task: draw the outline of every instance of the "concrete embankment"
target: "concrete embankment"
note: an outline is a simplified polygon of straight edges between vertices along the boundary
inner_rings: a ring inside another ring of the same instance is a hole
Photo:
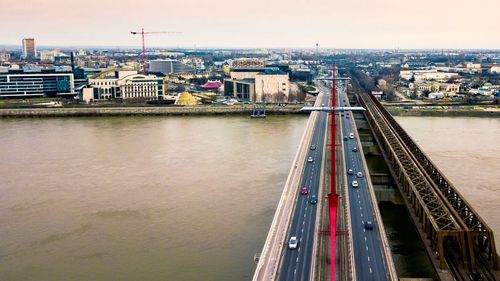
[[[146,115],[226,115],[233,114],[250,115],[253,111],[253,106],[249,105],[243,105],[239,106],[201,106],[179,107],[89,107],[67,108],[24,108],[0,109],[0,117],[6,118],[13,117],[66,117],[89,116],[123,116]],[[301,114],[300,109],[304,105],[298,105],[276,106],[272,105],[266,107],[266,114]]]
[[[495,110],[473,109],[405,109],[389,107],[385,108],[394,116],[426,116],[449,117],[500,117],[500,110]]]

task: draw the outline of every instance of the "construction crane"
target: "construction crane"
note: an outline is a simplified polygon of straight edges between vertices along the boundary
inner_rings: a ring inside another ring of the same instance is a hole
[[[142,29],[141,27],[141,31],[137,32],[136,31],[132,31],[131,34],[136,35],[141,35],[142,37],[142,61],[143,73],[146,74],[147,72],[146,56],[145,41],[145,35],[148,34],[178,34],[183,32],[167,32],[161,31],[145,32],[143,27]]]

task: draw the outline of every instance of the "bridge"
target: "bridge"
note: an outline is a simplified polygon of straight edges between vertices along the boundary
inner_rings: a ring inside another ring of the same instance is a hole
[[[364,157],[363,144],[357,130],[354,114],[363,117],[389,168],[389,174],[374,174],[373,180],[378,184],[392,178],[414,222],[440,280],[498,280],[499,263],[494,241],[493,232],[451,183],[375,98],[368,94],[347,95],[346,78],[337,78],[335,69],[331,89],[319,79],[317,85],[320,92],[314,106],[302,108],[311,113],[281,197],[263,249],[259,256],[253,280],[399,280],[378,206],[376,192]],[[296,237],[297,245],[288,245],[291,237]],[[351,107],[351,101],[358,105]]]

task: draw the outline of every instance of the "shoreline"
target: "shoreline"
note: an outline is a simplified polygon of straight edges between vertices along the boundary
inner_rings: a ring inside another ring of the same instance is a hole
[[[210,106],[193,106],[189,107],[108,107],[56,108],[18,108],[0,109],[0,118],[20,118],[43,117],[89,117],[93,116],[97,117],[102,116],[141,116],[150,115],[154,116],[193,115],[251,115],[253,111],[253,106],[222,106],[218,107]],[[274,106],[275,105],[266,106],[266,115],[285,114],[310,114],[299,111],[304,105],[300,105]]]
[[[411,116],[434,117],[500,117],[500,110],[471,110],[449,109],[428,109],[430,110],[422,109],[401,109],[386,107],[389,113],[394,116]]]

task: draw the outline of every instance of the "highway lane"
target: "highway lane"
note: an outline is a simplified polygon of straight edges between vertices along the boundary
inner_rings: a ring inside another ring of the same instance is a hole
[[[347,174],[348,191],[353,243],[356,274],[357,280],[388,280],[382,252],[383,247],[380,238],[380,234],[376,224],[373,206],[370,195],[368,191],[368,184],[365,178],[368,174],[363,165],[363,159],[359,148],[361,146],[357,137],[357,131],[352,123],[354,118],[351,112],[345,112],[340,118],[343,137],[345,161],[347,170],[352,169],[354,173],[351,175]],[[347,95],[344,91],[339,91],[339,106],[349,106]],[[368,221],[372,222],[374,229],[367,229],[364,224]],[[357,181],[360,186],[356,188],[352,187],[352,181]],[[354,139],[349,138],[349,133],[354,133],[355,137]],[[359,172],[362,172],[362,178],[355,175]],[[355,146],[358,151],[352,151]],[[349,118],[345,117],[349,114]],[[347,137],[347,142],[344,138]]]
[[[315,150],[309,149],[309,156],[313,157],[313,162],[306,162],[302,178],[301,183],[296,192],[298,193],[295,208],[288,235],[288,239],[293,236],[296,236],[299,242],[297,249],[288,249],[288,240],[284,250],[278,279],[283,281],[302,280],[309,280],[311,273],[312,256],[315,233],[315,228],[317,209],[317,205],[310,204],[309,199],[314,194],[320,200],[324,200],[318,194],[320,182],[321,169],[324,146],[325,128],[327,120],[327,113],[323,112],[319,112],[317,118],[311,143],[317,145]],[[301,188],[305,186],[309,189],[309,195],[300,195]],[[327,104],[330,96],[325,94],[323,97],[323,103]]]

